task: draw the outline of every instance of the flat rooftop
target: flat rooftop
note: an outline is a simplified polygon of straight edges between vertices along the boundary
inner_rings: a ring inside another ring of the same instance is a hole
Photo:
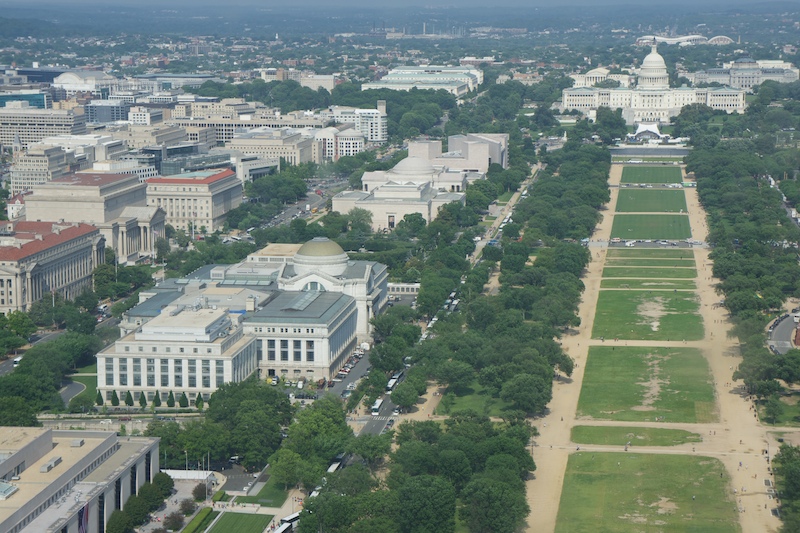
[[[38,186],[38,187],[51,185],[60,186],[102,187],[116,182],[130,180],[134,177],[138,182],[138,176],[129,174],[99,173],[81,172],[54,179],[47,183]]]

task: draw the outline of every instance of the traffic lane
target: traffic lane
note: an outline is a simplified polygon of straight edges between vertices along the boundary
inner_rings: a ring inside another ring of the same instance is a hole
[[[369,418],[358,434],[370,434],[377,435],[381,434],[386,427],[391,419],[395,419],[395,416],[391,413],[398,407],[391,402],[389,393],[383,396],[384,402],[381,408],[379,415],[367,415]]]
[[[84,384],[79,382],[75,382],[71,381],[71,382],[62,388],[59,393],[65,405],[67,405],[72,398],[78,395],[83,392],[86,388]]]
[[[782,354],[787,353],[792,347],[792,338],[796,324],[791,316],[781,321],[774,327],[770,333],[770,343],[774,346],[776,350]]]
[[[14,367],[13,362],[13,358],[10,358],[0,363],[0,376],[5,375],[13,371]]]
[[[223,472],[226,477],[226,484],[220,489],[229,492],[245,492],[251,488],[258,478],[252,474],[245,471],[244,468],[239,465],[231,465],[231,467]]]
[[[368,359],[368,352],[359,360],[358,358],[355,365],[349,373],[340,381],[332,382],[334,384],[328,387],[328,392],[341,396],[341,394],[347,390],[347,386],[354,383],[368,374],[367,370],[370,366]]]
[[[32,346],[44,341],[52,340],[63,334],[65,331],[56,331],[42,334],[34,334],[30,337],[31,345]],[[0,362],[0,376],[11,373],[14,369],[13,360],[16,356],[16,355],[4,361]]]

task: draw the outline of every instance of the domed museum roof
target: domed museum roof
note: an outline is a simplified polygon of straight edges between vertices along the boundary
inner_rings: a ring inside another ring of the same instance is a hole
[[[434,167],[427,160],[417,157],[407,157],[396,164],[394,168],[389,171],[394,174],[411,175],[433,174],[435,171]]]
[[[316,237],[302,245],[296,253],[296,255],[317,257],[324,256],[339,256],[345,253],[343,249],[336,243],[325,237]]]
[[[651,53],[644,58],[643,62],[638,74],[637,81],[639,89],[665,89],[669,87],[669,78],[666,65],[664,59],[657,51],[656,46],[653,46]]]
[[[340,276],[346,270],[348,261],[348,256],[338,244],[324,237],[316,237],[302,245],[295,255],[293,260],[295,271],[300,274],[319,272],[328,274],[332,276]]]
[[[662,56],[656,51],[656,47],[653,47],[651,53],[646,56],[643,61],[641,69],[645,70],[653,71],[660,70],[666,71],[666,65],[664,60]]]

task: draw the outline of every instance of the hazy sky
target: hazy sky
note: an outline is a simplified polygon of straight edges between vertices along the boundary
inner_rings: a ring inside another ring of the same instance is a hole
[[[332,9],[342,5],[382,9],[400,9],[409,4],[438,8],[470,6],[486,6],[485,0],[403,0],[399,2],[395,0],[296,0],[290,2],[271,0],[226,0],[222,3],[216,0],[116,0],[110,3],[106,0],[71,0],[67,2],[55,2],[51,0],[0,0],[0,7],[25,8],[52,5],[64,10],[71,5],[100,6],[105,7],[118,6],[161,6],[165,9],[182,9],[200,6],[218,7],[233,6],[282,9],[312,5],[326,6]],[[624,5],[657,6],[659,2],[643,2],[639,0],[559,0],[555,2],[551,0],[495,0],[491,6],[517,6],[521,8],[554,7],[561,5],[579,6],[583,5],[596,7],[601,5],[616,6]],[[750,0],[679,0],[670,3],[678,11],[685,8],[695,11],[704,9],[746,5],[751,6],[763,3]],[[768,2],[772,4],[800,7],[800,3],[795,2]]]

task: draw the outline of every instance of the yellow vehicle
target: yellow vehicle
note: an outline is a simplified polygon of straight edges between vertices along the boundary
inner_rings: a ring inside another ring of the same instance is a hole
[[[316,208],[312,208],[311,211],[311,213],[316,213],[318,212],[318,208],[314,207]]]

